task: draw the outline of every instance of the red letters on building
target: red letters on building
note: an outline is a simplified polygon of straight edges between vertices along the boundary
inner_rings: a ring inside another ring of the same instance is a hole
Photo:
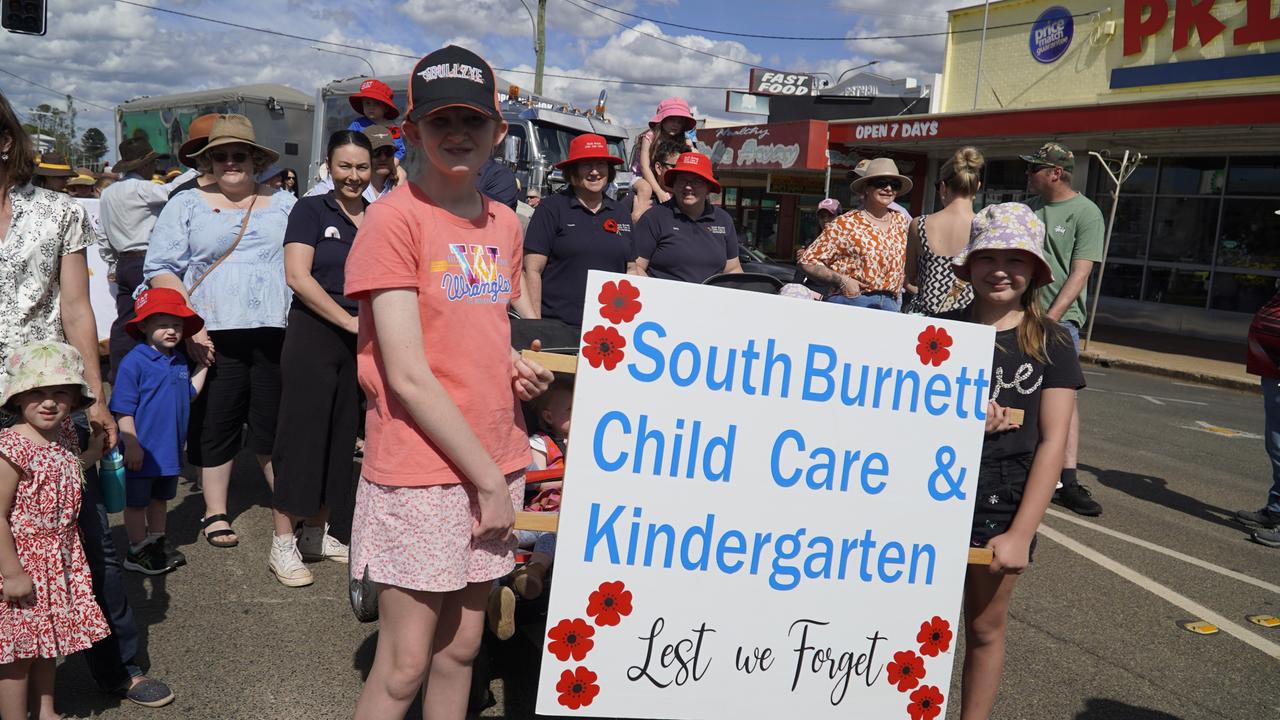
[[[1170,14],[1169,0],[1125,0],[1123,26],[1123,56],[1142,53],[1144,39],[1158,34],[1166,25]],[[1225,25],[1210,13],[1218,0],[1174,0],[1174,22],[1172,50],[1177,51],[1188,46],[1192,29],[1197,34],[1201,48],[1225,30]],[[1234,0],[1238,2],[1246,2],[1246,23],[1234,31],[1231,42],[1237,46],[1280,39],[1280,17],[1272,17],[1270,0]]]
[[[1267,0],[1248,0],[1247,7],[1246,24],[1236,30],[1233,34],[1233,42],[1237,45],[1244,45],[1256,42],[1263,42],[1280,39],[1280,18],[1271,16],[1271,3]]]
[[[1193,27],[1199,36],[1200,47],[1203,47],[1227,28],[1224,24],[1211,14],[1217,0],[1201,0],[1197,3],[1193,0],[1175,0],[1175,11],[1172,50],[1177,51],[1188,45]]]
[[[1169,15],[1169,8],[1166,0],[1125,0],[1124,10],[1123,47],[1124,57],[1141,53],[1143,38],[1155,35],[1164,27]],[[1148,15],[1144,21],[1143,15]]]

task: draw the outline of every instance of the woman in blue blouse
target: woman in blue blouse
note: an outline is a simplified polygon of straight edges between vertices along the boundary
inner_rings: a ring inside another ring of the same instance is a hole
[[[150,286],[172,288],[187,296],[190,306],[205,319],[205,329],[188,340],[188,351],[211,364],[205,390],[193,404],[187,445],[190,462],[200,468],[206,512],[202,521],[207,542],[219,548],[239,544],[226,513],[233,458],[241,448],[241,427],[248,422],[247,445],[254,450],[269,484],[274,482],[271,460],[281,388],[280,357],[291,294],[285,279],[283,239],[295,198],[255,182],[255,177],[280,158],[276,152],[257,144],[251,121],[240,115],[222,115],[215,121],[205,147],[194,155],[201,170],[215,179],[212,184],[173,196],[164,208],[152,232],[143,273]]]

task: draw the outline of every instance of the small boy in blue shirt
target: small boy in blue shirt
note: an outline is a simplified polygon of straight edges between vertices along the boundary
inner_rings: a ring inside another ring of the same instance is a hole
[[[151,288],[139,295],[135,303],[136,317],[125,325],[126,331],[141,342],[121,360],[108,408],[117,416],[126,470],[126,506],[123,517],[130,545],[123,568],[149,575],[163,574],[187,562],[181,552],[168,547],[165,538],[167,502],[176,496],[177,480],[182,468],[182,451],[188,428],[191,402],[202,389],[207,373],[207,365],[189,371],[187,357],[179,348],[183,339],[203,329],[204,321],[189,307],[180,292],[166,288]]]

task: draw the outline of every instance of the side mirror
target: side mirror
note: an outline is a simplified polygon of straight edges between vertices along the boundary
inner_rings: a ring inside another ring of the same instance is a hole
[[[505,138],[503,145],[503,161],[513,168],[518,166],[521,158],[521,139],[514,136],[509,136]]]

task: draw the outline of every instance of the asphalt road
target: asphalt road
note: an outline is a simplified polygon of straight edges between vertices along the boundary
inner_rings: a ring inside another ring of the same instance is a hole
[[[1261,395],[1176,383],[1164,378],[1086,367],[1090,388],[1082,393],[1081,477],[1106,509],[1101,518],[1084,520],[1056,507],[1046,521],[1032,570],[1021,579],[1014,600],[1004,682],[994,717],[1019,720],[1072,718],[1076,720],[1280,720],[1280,629],[1266,630],[1248,623],[1246,615],[1280,613],[1280,550],[1255,545],[1230,517],[1236,509],[1261,506],[1271,473],[1261,439]],[[316,584],[293,590],[279,585],[265,569],[270,526],[265,483],[247,455],[236,467],[232,512],[242,545],[232,550],[213,549],[196,536],[201,499],[186,482],[171,513],[172,536],[186,551],[191,565],[153,580],[130,574],[129,585],[153,674],[171,683],[179,699],[167,708],[148,711],[96,693],[82,659],[73,657],[58,668],[58,708],[72,718],[347,718],[372,659],[377,626],[356,623],[347,605],[344,564],[315,564]],[[493,653],[491,688],[498,702],[482,714],[487,717],[529,718],[537,652],[533,643],[519,636]],[[1214,636],[1198,636],[1180,628],[1179,621],[1216,618],[1224,629]],[[537,607],[521,608],[529,636],[539,635]],[[946,718],[959,718],[958,705],[950,707]]]

